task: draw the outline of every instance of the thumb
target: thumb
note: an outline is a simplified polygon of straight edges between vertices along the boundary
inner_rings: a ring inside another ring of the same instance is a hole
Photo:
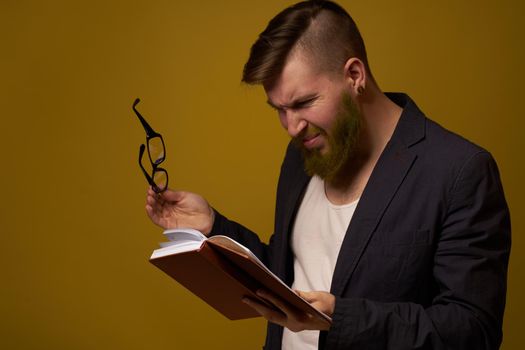
[[[299,296],[309,302],[312,302],[314,299],[311,294],[313,293],[309,292],[296,290],[294,290]]]
[[[176,202],[177,202],[183,199],[185,194],[185,192],[180,191],[176,191],[168,189],[166,191],[162,192],[161,196],[165,201]]]

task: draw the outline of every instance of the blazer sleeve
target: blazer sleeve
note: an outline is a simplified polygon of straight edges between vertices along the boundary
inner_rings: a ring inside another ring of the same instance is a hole
[[[337,298],[331,330],[321,333],[322,348],[331,349],[498,349],[502,339],[502,325],[505,302],[507,269],[510,250],[510,219],[496,163],[487,151],[480,151],[472,156],[464,165],[456,178],[434,255],[433,277],[438,287],[438,292],[429,307],[411,303],[384,303],[365,299]]]
[[[269,245],[261,241],[257,234],[240,224],[230,220],[214,209],[215,213],[215,219],[210,235],[224,235],[229,237],[251,250],[267,267],[269,263],[269,252],[270,248]]]

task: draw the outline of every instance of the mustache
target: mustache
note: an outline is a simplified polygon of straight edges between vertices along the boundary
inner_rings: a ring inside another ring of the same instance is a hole
[[[292,143],[296,144],[297,145],[303,146],[303,141],[306,139],[312,138],[314,136],[319,134],[323,135],[327,133],[321,128],[315,125],[311,124],[309,124],[306,128],[302,130],[299,134],[292,138]]]

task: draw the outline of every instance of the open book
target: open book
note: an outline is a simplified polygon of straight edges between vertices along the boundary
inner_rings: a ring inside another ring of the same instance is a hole
[[[219,235],[208,238],[198,231],[191,229],[176,229],[163,231],[168,242],[161,242],[161,248],[154,251],[150,258],[150,262],[169,275],[189,290],[228,318],[234,320],[260,316],[257,312],[240,300],[246,296],[260,301],[274,308],[255,294],[258,289],[265,289],[273,293],[299,311],[309,314],[328,324],[332,323],[330,317],[314,308],[305,300],[299,296],[275,275],[247,248],[228,237]]]

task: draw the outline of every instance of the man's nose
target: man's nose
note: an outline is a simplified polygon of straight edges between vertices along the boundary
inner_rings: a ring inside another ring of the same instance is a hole
[[[286,124],[285,128],[286,128],[288,133],[291,137],[295,137],[301,133],[307,126],[307,121],[302,118],[299,114],[299,113],[293,111],[287,110],[286,113]]]

